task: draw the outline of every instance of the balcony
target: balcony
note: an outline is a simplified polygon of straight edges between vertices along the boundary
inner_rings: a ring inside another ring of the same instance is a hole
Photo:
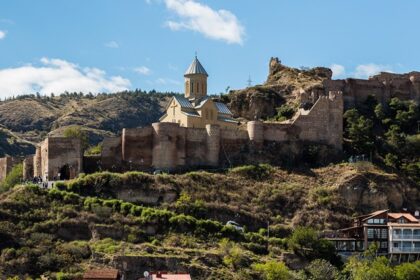
[[[403,239],[408,240],[406,239],[410,240],[414,239],[416,240],[420,240],[420,234],[393,234],[392,236],[394,240],[397,239]]]
[[[420,248],[406,247],[396,247],[392,248],[392,253],[420,253]]]

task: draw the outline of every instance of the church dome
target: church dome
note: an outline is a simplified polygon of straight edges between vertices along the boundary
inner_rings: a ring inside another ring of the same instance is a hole
[[[208,76],[207,72],[206,71],[196,56],[193,61],[187,70],[184,75],[186,76],[189,75],[200,74]]]

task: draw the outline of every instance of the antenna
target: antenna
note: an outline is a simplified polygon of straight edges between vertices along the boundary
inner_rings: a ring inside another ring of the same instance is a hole
[[[250,74],[249,77],[247,81],[248,87],[251,87],[252,86],[252,82]]]

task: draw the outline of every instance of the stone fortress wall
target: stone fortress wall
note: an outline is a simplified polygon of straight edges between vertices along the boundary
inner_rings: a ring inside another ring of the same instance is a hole
[[[377,75],[373,76],[366,80],[360,79],[330,80],[324,80],[324,87],[327,92],[332,91],[339,91],[343,92],[345,109],[353,108],[364,102],[369,95],[374,96],[378,102],[383,104],[389,101],[391,98],[396,97],[402,100],[412,100],[419,104],[420,102],[420,72],[412,72],[405,74],[396,74],[383,72]]]
[[[332,92],[327,96],[321,96],[310,110],[300,109],[294,120],[284,123],[265,123],[258,121],[248,122],[246,128],[239,127],[235,129],[222,129],[217,125],[206,125],[206,129],[181,127],[178,123],[154,123],[149,127],[130,129],[124,129],[121,137],[104,140],[101,161],[101,169],[117,170],[121,167],[126,170],[159,169],[169,170],[188,167],[220,166],[222,159],[226,157],[226,153],[232,154],[239,153],[246,146],[259,150],[268,142],[288,143],[293,142],[308,142],[325,144],[336,150],[342,150],[342,131],[343,97],[341,92]]]

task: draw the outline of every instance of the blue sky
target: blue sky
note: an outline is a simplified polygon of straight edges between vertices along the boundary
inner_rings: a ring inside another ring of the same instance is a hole
[[[38,91],[44,94],[66,90],[97,91],[110,91],[139,88],[147,90],[174,91],[183,92],[183,74],[197,51],[200,60],[209,74],[209,93],[221,93],[229,86],[234,89],[245,87],[249,74],[254,84],[265,82],[267,74],[269,57],[278,56],[284,64],[296,67],[326,66],[335,69],[335,78],[356,77],[365,78],[379,71],[406,72],[420,69],[418,28],[420,24],[420,1],[362,0],[343,1],[321,0],[243,0],[239,1],[205,0],[76,0],[68,1],[43,0],[6,0],[0,2],[0,97]]]

